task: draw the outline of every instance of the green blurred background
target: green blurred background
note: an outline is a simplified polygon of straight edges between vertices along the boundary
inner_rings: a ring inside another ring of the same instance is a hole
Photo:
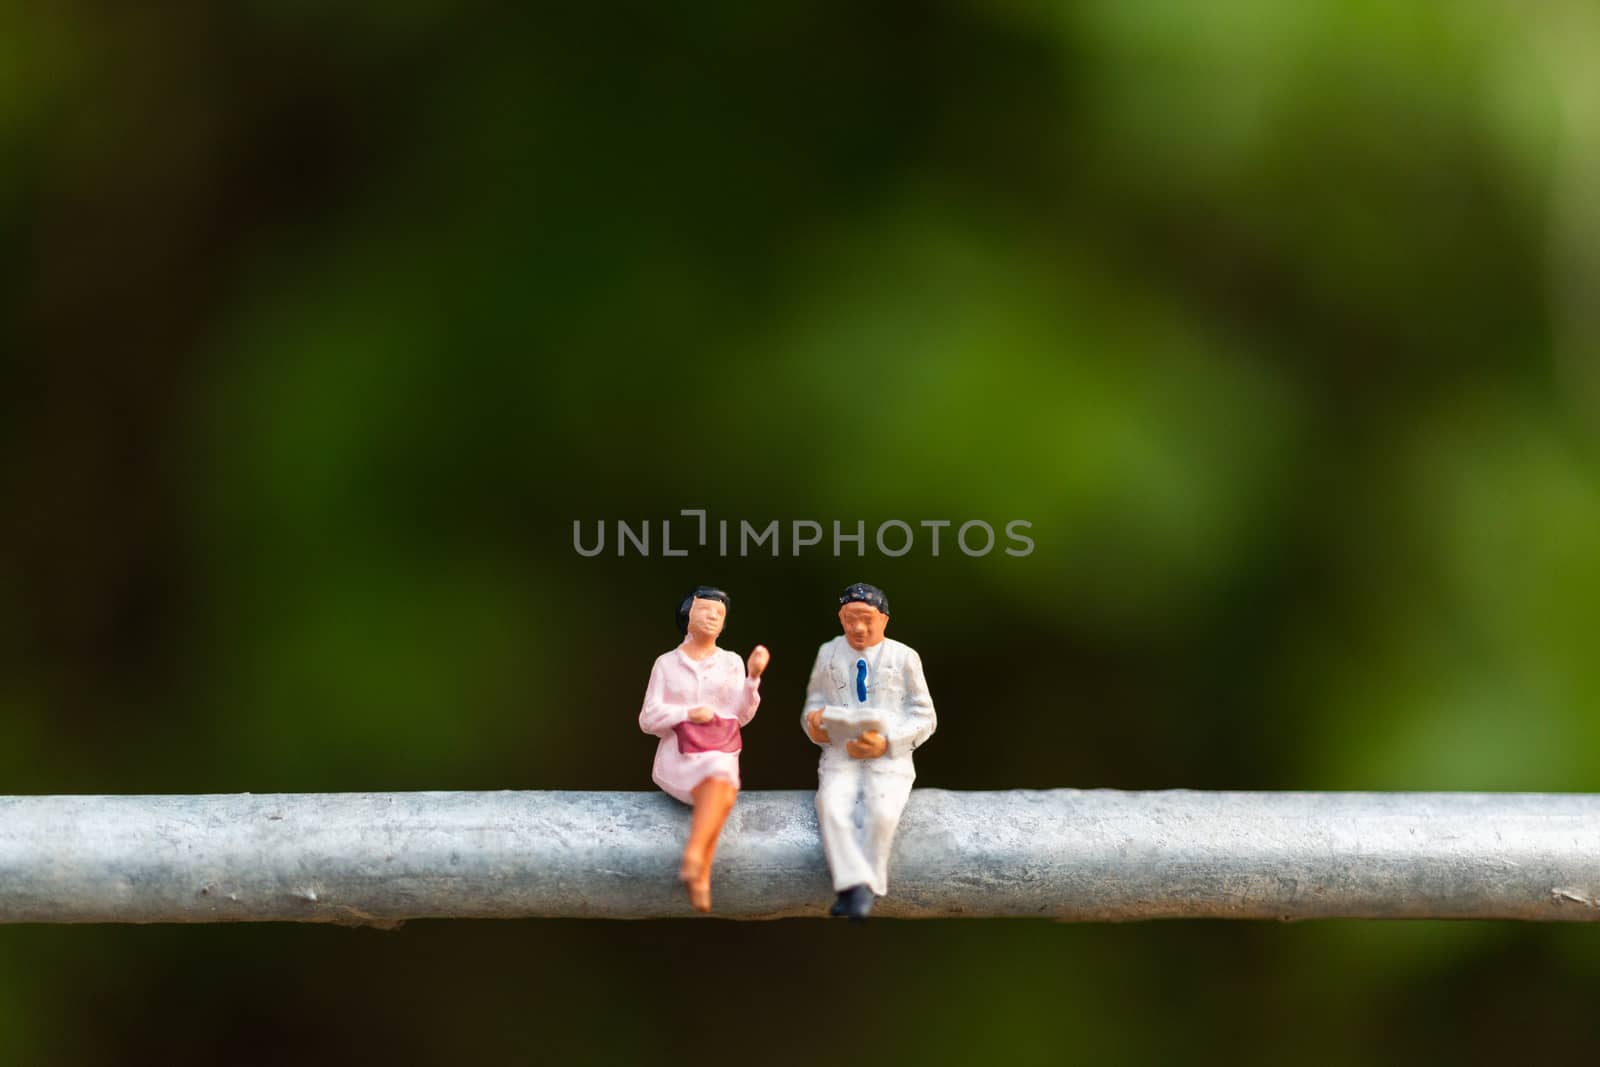
[[[733,593],[725,645],[775,653],[743,762],[748,788],[812,788],[816,754],[795,723],[807,670],[845,582],[868,579],[890,592],[894,635],[922,652],[941,722],[917,764],[925,787],[1600,790],[1600,164],[1600,16],[1589,2],[1082,4],[699,5],[508,10],[470,1],[353,6],[191,3],[3,5],[0,35],[0,789],[15,793],[648,788],[653,744],[635,725],[650,660],[673,645],[676,598],[700,581]],[[868,924],[417,922],[396,933],[292,927],[0,928],[0,1061],[31,1063],[881,1061],[1338,1063],[1587,1059],[1599,1038],[1600,933],[1587,928],[1428,923],[1062,925],[1017,921]],[[854,557],[578,557],[571,522],[669,519],[688,506],[734,521],[1031,520],[1033,555]],[[716,1047],[703,1050],[687,1020],[721,1014]],[[864,998],[858,1017],[832,1008],[846,989]]]

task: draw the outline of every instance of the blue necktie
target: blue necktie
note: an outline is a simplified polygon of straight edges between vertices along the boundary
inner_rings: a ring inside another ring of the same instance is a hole
[[[859,702],[865,703],[867,696],[866,678],[867,676],[867,666],[864,659],[858,659],[857,666],[856,692]]]

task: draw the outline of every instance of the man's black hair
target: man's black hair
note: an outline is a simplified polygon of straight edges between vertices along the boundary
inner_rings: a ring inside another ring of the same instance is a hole
[[[841,607],[852,602],[861,602],[877,609],[886,616],[890,614],[888,601],[885,593],[877,587],[863,583],[856,583],[847,587],[838,600]]]
[[[692,603],[696,599],[702,599],[718,601],[726,606],[730,603],[728,595],[722,590],[707,586],[700,586],[684,598],[677,609],[677,626],[681,635],[687,636],[687,626]]]

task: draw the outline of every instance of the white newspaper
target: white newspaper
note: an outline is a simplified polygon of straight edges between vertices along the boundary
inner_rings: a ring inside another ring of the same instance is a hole
[[[824,706],[820,722],[832,741],[852,740],[869,731],[886,732],[881,709],[865,706],[852,708],[834,705]]]

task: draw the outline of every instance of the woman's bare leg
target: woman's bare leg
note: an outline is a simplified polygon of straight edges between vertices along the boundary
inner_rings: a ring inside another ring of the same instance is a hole
[[[711,907],[710,890],[711,866],[718,838],[735,801],[737,789],[731,782],[720,778],[709,778],[690,791],[694,801],[690,833],[683,855],[680,876],[687,886],[691,904],[698,911],[709,912]]]

